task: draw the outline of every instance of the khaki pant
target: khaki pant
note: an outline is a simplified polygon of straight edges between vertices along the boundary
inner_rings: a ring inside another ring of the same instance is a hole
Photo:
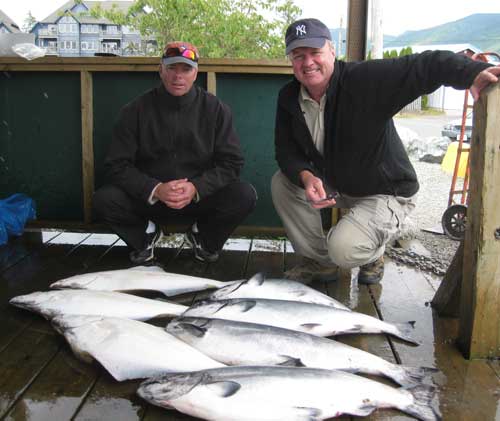
[[[291,183],[282,172],[278,171],[273,177],[271,183],[271,190],[274,206],[282,221],[289,239],[298,254],[315,260],[327,266],[337,265],[343,268],[354,268],[374,261],[383,255],[387,243],[394,237],[400,234],[403,223],[406,217],[415,207],[414,197],[409,198],[387,195],[378,195],[362,197],[355,197],[344,195],[338,196],[335,207],[350,209],[326,235],[322,227],[320,211],[311,207],[305,196],[305,190]]]

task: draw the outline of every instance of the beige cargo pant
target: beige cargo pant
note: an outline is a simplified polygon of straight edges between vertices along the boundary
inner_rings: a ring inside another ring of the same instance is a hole
[[[302,256],[310,258],[327,266],[336,265],[343,268],[354,268],[374,261],[384,254],[386,244],[400,233],[404,221],[407,216],[415,207],[415,197],[408,198],[388,195],[378,195],[363,197],[354,197],[342,195],[337,198],[335,207],[349,209],[348,213],[341,218],[338,223],[325,234],[321,221],[320,211],[311,207],[306,199],[305,190],[292,183],[282,172],[278,171],[273,177],[271,183],[271,190],[274,206],[282,221],[289,239],[297,253]]]

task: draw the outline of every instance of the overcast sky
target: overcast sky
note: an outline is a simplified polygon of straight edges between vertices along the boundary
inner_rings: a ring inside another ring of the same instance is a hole
[[[398,35],[407,30],[417,30],[431,27],[456,20],[475,13],[500,13],[500,0],[381,0],[383,8],[383,33],[391,35]],[[66,2],[65,0],[0,0],[0,9],[12,19],[21,27],[29,10],[38,21],[45,18]],[[315,17],[320,19],[331,28],[339,27],[341,16],[345,28],[347,12],[347,0],[294,0],[297,5],[303,9],[303,17]]]

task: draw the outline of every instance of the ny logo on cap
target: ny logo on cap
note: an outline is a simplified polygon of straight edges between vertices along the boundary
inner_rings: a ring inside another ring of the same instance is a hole
[[[306,27],[306,25],[304,24],[300,25],[297,25],[296,28],[296,36],[298,36],[307,34]]]

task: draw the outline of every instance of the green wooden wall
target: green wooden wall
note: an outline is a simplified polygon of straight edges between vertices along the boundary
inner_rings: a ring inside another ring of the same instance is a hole
[[[24,193],[36,200],[38,219],[63,220],[79,220],[83,219],[82,198],[80,87],[80,72],[1,72],[0,77],[0,198],[4,198],[14,193]]]
[[[35,199],[38,207],[38,218],[43,220],[79,222],[83,221],[80,79],[80,72],[23,72],[18,71],[0,73],[0,199],[20,191]],[[217,96],[231,107],[236,129],[240,137],[245,160],[245,165],[242,178],[256,186],[259,197],[258,205],[252,215],[245,221],[245,225],[263,227],[277,227],[281,225],[272,205],[269,185],[271,177],[277,168],[274,158],[274,124],[276,100],[279,89],[290,79],[290,75],[258,74],[240,74],[218,73],[217,78]],[[93,82],[93,100],[95,187],[104,184],[102,165],[111,137],[112,128],[121,107],[138,95],[160,83],[157,72],[93,72],[92,76]],[[197,82],[198,86],[207,87],[207,73],[200,73]]]
[[[270,191],[270,181],[272,176],[278,168],[274,157],[274,129],[275,111],[278,92],[283,85],[291,79],[289,75],[219,74],[217,78],[217,96],[231,107],[235,126],[240,138],[245,161],[245,165],[242,175],[243,179],[252,183],[257,191],[259,200],[256,208],[244,223],[249,225],[275,227],[281,226],[281,222],[273,207]]]

